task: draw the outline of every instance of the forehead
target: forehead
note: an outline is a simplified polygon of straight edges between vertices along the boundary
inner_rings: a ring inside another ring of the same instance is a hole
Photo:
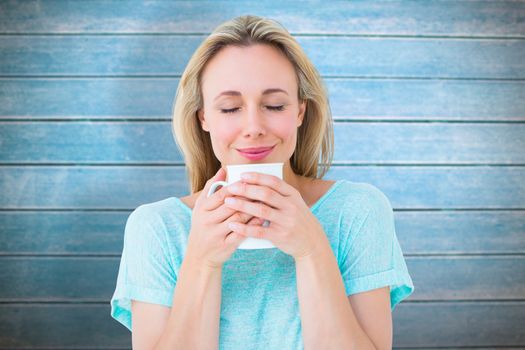
[[[246,47],[228,46],[222,49],[207,63],[202,76],[202,88],[204,95],[212,94],[214,95],[224,90],[234,90],[239,91],[243,94],[260,94],[264,89],[278,87],[286,90],[291,94],[297,92],[297,80],[294,68],[292,64],[282,52],[278,49],[269,45],[259,44]]]

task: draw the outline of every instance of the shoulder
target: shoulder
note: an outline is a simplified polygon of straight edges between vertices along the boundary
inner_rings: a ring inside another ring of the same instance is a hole
[[[389,220],[393,215],[393,210],[390,201],[383,191],[374,185],[362,182],[354,182],[347,180],[338,180],[337,187],[331,195],[333,197],[330,203],[333,203],[334,211],[337,208],[344,221],[350,224],[362,223],[368,218],[374,217],[383,220]]]
[[[148,220],[154,220],[159,218],[163,216],[167,213],[171,211],[174,205],[175,197],[170,197],[165,199],[153,202],[142,204],[132,211],[130,217],[143,219]]]
[[[390,205],[390,201],[383,191],[374,185],[362,182],[354,182],[347,180],[340,180],[338,195],[344,198],[346,202],[352,205],[361,207],[364,209],[369,209],[370,207],[387,204]]]
[[[361,183],[360,185],[362,188],[362,199],[363,205],[367,206],[369,210],[370,209],[386,209],[391,208],[390,201],[384,192],[377,187],[371,184],[365,183]]]
[[[368,183],[360,183],[343,180],[339,187],[342,193],[338,208],[333,208],[334,213],[338,210],[339,214],[337,220],[339,227],[340,239],[346,242],[345,245],[349,251],[361,252],[373,246],[386,249],[390,249],[395,230],[394,221],[393,210],[389,200],[385,194],[377,187]]]
[[[355,185],[358,189],[358,193],[355,204],[346,209],[355,211],[354,222],[356,231],[361,233],[361,237],[370,240],[380,242],[390,241],[394,231],[394,213],[390,201],[383,191],[371,184],[365,183],[356,183]]]
[[[318,187],[322,192],[332,190],[330,195],[332,203],[336,203],[338,205],[344,203],[348,206],[365,208],[371,205],[383,204],[389,201],[386,195],[377,187],[371,184],[362,182],[355,182],[345,179],[341,179],[336,181],[326,181]]]
[[[172,230],[184,221],[186,215],[177,203],[177,199],[174,197],[170,197],[165,199],[140,205],[130,213],[126,223],[126,235],[131,236],[142,235],[140,236],[151,235],[157,235],[168,232],[168,227]]]

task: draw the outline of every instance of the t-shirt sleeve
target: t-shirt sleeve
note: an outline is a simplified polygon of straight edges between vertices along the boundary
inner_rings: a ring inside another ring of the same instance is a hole
[[[391,311],[393,311],[396,305],[406,298],[415,290],[405,262],[395,231],[393,210],[389,200],[379,189],[372,185],[368,185],[369,189],[363,197],[361,213],[354,216],[355,220],[350,227],[339,263],[340,268],[347,295],[350,295],[388,286],[390,286]]]
[[[115,292],[111,300],[111,316],[125,326],[131,331],[132,327],[131,308],[131,299],[160,305],[171,306],[173,293],[177,279],[170,262],[169,248],[167,244],[165,227],[157,214],[145,206],[140,206],[131,213],[127,220],[125,228],[123,250],[120,262]]]

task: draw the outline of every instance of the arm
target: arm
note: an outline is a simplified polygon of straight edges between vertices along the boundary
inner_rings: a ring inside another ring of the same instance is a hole
[[[387,310],[382,306],[380,315],[376,313],[366,313],[359,309],[360,314],[354,311],[352,304],[357,302],[356,298],[349,302],[337,263],[327,240],[323,244],[319,244],[317,250],[310,255],[296,259],[297,286],[304,344],[306,349],[377,349],[391,349],[391,321],[389,326],[383,329],[376,327],[373,331],[375,344],[359,323],[356,316],[364,317],[368,320],[378,317],[382,319],[390,317],[390,304],[385,302],[386,298],[385,289],[371,292],[379,296],[382,305],[387,305]],[[364,326],[368,326],[373,322],[367,322]]]
[[[217,349],[219,337],[219,324],[221,297],[221,282],[222,268],[206,266],[194,263],[191,259],[185,258],[181,267],[173,298],[172,307],[169,312],[157,305],[134,302],[133,321],[133,349],[139,349]],[[136,324],[141,326],[135,329]],[[159,326],[163,329],[160,333]]]

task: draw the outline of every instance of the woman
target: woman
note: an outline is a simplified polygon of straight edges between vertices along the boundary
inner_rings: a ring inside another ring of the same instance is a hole
[[[318,73],[294,38],[276,22],[253,16],[241,16],[219,26],[194,53],[181,78],[174,107],[173,130],[187,165],[191,195],[181,198],[172,197],[138,207],[128,218],[116,290],[111,301],[111,315],[131,330],[134,349],[168,348],[177,349],[386,349],[392,347],[392,311],[399,302],[410,295],[414,289],[395,233],[392,206],[383,193],[373,185],[345,180],[331,181],[322,179],[332,161],[333,145],[332,121],[326,93]],[[212,182],[226,179],[226,164],[284,162],[283,180],[269,175],[258,174],[205,197]],[[270,239],[277,249],[237,250],[238,245],[248,236]],[[255,147],[272,148],[264,158],[256,161],[248,159],[240,150]],[[265,218],[271,222],[268,228],[260,225]],[[326,166],[318,169],[319,156]]]

